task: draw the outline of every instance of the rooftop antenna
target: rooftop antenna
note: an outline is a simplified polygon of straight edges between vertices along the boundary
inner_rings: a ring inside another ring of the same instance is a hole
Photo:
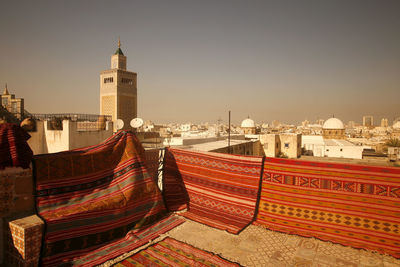
[[[230,142],[231,126],[231,112],[229,109],[229,121],[228,136],[228,154],[231,154]]]

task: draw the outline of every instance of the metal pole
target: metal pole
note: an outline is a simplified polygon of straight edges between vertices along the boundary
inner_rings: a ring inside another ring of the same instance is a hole
[[[231,126],[231,111],[229,111],[229,119],[228,134],[228,154],[232,153],[231,152],[230,146],[230,142]]]

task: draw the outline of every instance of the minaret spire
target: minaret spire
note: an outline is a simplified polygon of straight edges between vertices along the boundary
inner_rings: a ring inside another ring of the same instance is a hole
[[[8,88],[7,89],[7,84],[6,82],[4,90],[3,95],[9,95]]]
[[[113,54],[116,55],[124,55],[120,47],[121,47],[121,44],[120,37],[118,37],[118,47],[115,53]]]

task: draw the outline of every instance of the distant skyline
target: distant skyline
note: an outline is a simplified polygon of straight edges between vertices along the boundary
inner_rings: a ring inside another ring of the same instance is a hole
[[[228,110],[232,110],[232,121],[237,124],[249,116],[258,123],[276,121],[297,124],[306,119],[312,122],[319,118],[325,120],[334,115],[345,123],[351,120],[361,123],[363,115],[373,115],[375,125],[379,125],[381,118],[389,118],[389,125],[400,113],[400,1],[351,1],[182,1],[92,1],[23,1],[2,3],[0,21],[0,84],[2,92],[6,82],[10,92],[25,99],[25,108],[31,113],[99,113],[99,73],[110,68],[110,57],[117,48],[117,39],[121,38],[121,48],[128,60],[127,69],[138,73],[138,113],[141,118],[159,123],[176,122],[215,122],[220,118],[227,122]]]

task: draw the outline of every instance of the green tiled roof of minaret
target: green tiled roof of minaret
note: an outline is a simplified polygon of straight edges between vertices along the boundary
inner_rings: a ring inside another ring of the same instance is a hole
[[[114,54],[117,55],[117,54],[120,55],[124,55],[120,47],[121,45],[120,38],[118,41],[118,48]]]
[[[124,55],[121,49],[119,47],[114,54],[117,55],[117,54],[120,55]]]

